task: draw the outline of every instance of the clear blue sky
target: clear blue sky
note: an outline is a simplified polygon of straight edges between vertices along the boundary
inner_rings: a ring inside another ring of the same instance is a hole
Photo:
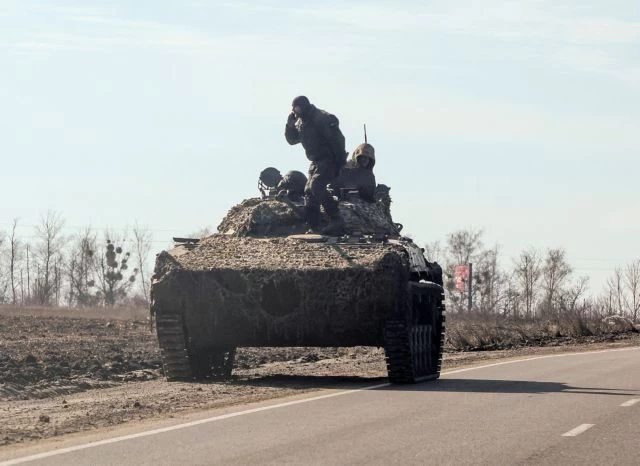
[[[306,1],[225,2],[0,0],[0,152],[2,159],[0,182],[0,230],[20,216],[24,235],[48,207],[62,212],[70,235],[80,226],[122,228],[137,221],[152,228],[158,250],[173,236],[216,225],[234,203],[257,194],[257,175],[264,166],[307,170],[302,148],[287,146],[282,133],[292,97],[304,93],[320,107],[338,115],[350,149],[362,141],[362,124],[366,122],[377,153],[376,178],[392,187],[394,217],[420,242],[427,243],[467,225],[486,229],[486,243],[502,245],[505,265],[525,247],[564,247],[578,274],[591,274],[596,293],[611,269],[640,257],[639,174],[640,168],[640,4],[636,1],[438,1],[434,2]]]

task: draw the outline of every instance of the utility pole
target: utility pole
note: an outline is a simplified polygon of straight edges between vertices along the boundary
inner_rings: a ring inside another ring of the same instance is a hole
[[[473,300],[472,293],[473,271],[473,264],[469,262],[468,267],[468,312],[470,313],[472,310]]]

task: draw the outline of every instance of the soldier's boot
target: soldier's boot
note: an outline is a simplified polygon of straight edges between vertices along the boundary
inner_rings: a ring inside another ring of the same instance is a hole
[[[339,236],[345,234],[345,224],[344,220],[338,210],[330,215],[330,223],[326,227],[321,230],[321,234],[329,236]]]
[[[307,233],[317,233],[319,229],[321,219],[320,214],[320,210],[318,206],[308,204],[304,206],[304,215],[308,228]]]

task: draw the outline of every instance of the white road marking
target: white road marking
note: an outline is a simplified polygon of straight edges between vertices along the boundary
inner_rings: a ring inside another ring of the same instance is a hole
[[[623,407],[630,407],[640,402],[640,399],[632,399],[628,401],[621,404],[620,406]]]
[[[344,391],[308,398],[281,403],[212,417],[172,426],[137,433],[88,443],[50,451],[15,459],[0,463],[0,466],[7,466],[19,464],[49,457],[68,453],[76,451],[138,438],[150,436],[162,433],[186,428],[249,414],[320,400],[349,394],[367,390],[372,390],[392,385],[389,383],[386,383],[357,389]]]
[[[616,352],[634,350],[639,350],[640,347],[632,347],[626,348],[581,352],[558,354],[540,356],[518,359],[506,361],[479,366],[475,366],[467,368],[442,372],[443,375],[455,374],[474,370],[522,362],[568,356],[573,356],[597,354],[611,352]]]
[[[240,416],[324,399],[391,386],[390,382],[361,388],[349,390],[271,405],[212,417],[167,427],[101,440],[54,450],[1,462],[0,466],[11,466],[77,451],[138,438],[146,437],[172,431]],[[443,372],[440,374],[445,375],[454,374],[486,368],[535,360],[559,357],[594,354],[634,350],[639,350],[639,347],[617,349],[548,355],[507,361],[480,366]]]
[[[574,437],[581,434],[589,429],[595,425],[593,424],[583,424],[561,435],[564,437]]]

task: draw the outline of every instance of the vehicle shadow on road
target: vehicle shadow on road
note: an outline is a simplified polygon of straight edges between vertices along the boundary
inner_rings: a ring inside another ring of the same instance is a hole
[[[376,385],[384,384],[388,381],[386,377],[337,376],[291,375],[293,374],[274,374],[250,378],[242,378],[232,379],[230,383],[241,385],[295,389],[353,389],[364,388]]]
[[[374,387],[379,390],[391,391],[481,393],[525,393],[532,394],[563,393],[626,396],[639,396],[640,391],[629,392],[628,390],[597,387],[576,387],[566,383],[558,382],[547,382],[524,380],[461,379],[455,379],[449,378],[415,384],[395,384],[387,385],[389,380],[385,377],[332,376],[295,375],[276,374],[252,378],[238,378],[229,382],[233,384],[296,389],[370,389]]]
[[[639,392],[630,393],[624,390],[618,389],[595,387],[576,387],[566,383],[558,382],[548,382],[524,380],[502,380],[480,379],[458,379],[446,378],[431,382],[405,386],[391,385],[381,389],[386,390],[402,390],[436,392],[479,393],[522,393],[535,394],[558,393],[591,394],[597,395],[636,396]]]

